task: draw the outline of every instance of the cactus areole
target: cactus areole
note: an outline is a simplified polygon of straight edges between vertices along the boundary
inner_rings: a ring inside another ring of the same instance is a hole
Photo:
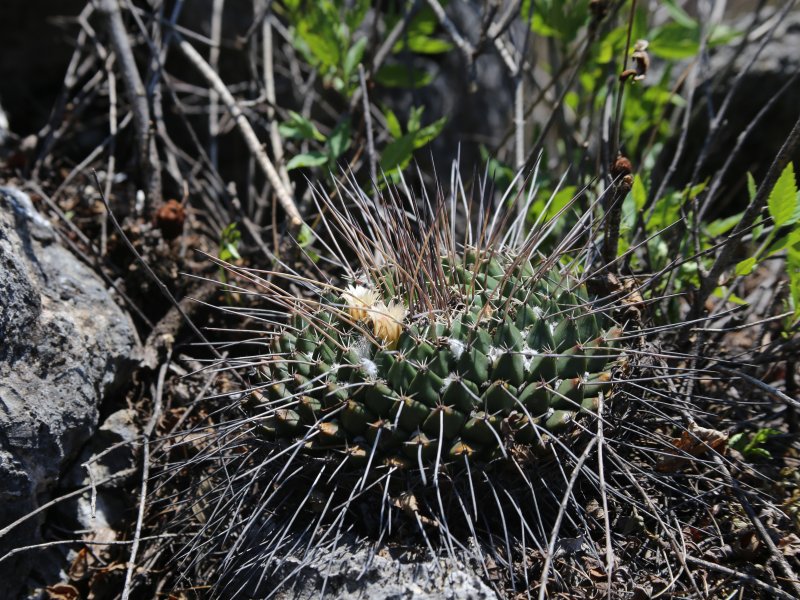
[[[506,251],[468,249],[438,256],[438,261],[420,260],[415,274],[402,266],[386,263],[371,272],[361,271],[356,283],[340,288],[324,288],[318,299],[301,303],[271,340],[271,352],[259,368],[260,382],[248,401],[252,411],[262,414],[259,431],[265,438],[303,443],[303,450],[312,453],[343,452],[352,466],[418,468],[468,461],[474,463],[508,460],[510,453],[534,460],[548,455],[553,439],[579,429],[584,416],[597,411],[601,397],[610,398],[613,367],[621,363],[620,331],[588,295],[585,284],[550,264]]]

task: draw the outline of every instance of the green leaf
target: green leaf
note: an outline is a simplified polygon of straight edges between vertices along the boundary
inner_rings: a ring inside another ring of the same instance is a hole
[[[717,286],[712,293],[713,296],[720,299],[726,299],[728,301],[741,306],[744,306],[748,304],[746,301],[730,291],[728,287],[724,286]]]
[[[420,88],[428,85],[433,81],[434,75],[425,70],[394,63],[382,66],[375,75],[374,78],[378,83],[386,87],[393,88]]]
[[[451,43],[447,41],[423,35],[414,35],[402,40],[396,43],[393,49],[394,54],[406,48],[414,53],[421,54],[431,55],[444,53],[449,51],[454,47]]]
[[[708,43],[709,47],[714,47],[724,45],[742,36],[744,32],[723,24],[717,24],[712,30],[709,35]]]
[[[311,244],[312,244],[316,237],[313,231],[309,226],[304,223],[298,233],[297,241],[299,246],[302,248],[305,248]]]
[[[648,49],[651,54],[668,60],[679,60],[693,57],[699,52],[699,40],[700,32],[699,28],[689,29],[677,23],[673,22],[656,29]]]
[[[340,157],[349,147],[351,143],[351,135],[350,122],[349,118],[339,123],[329,137],[327,143],[329,150],[329,158],[333,161]]]
[[[446,123],[447,119],[446,117],[442,117],[431,124],[416,130],[414,133],[414,149],[421,148],[437,137]]]
[[[385,107],[383,111],[387,123],[387,127],[390,134],[394,139],[399,139],[403,135],[400,123],[395,113],[389,108]]]
[[[352,8],[346,8],[344,12],[344,19],[350,31],[351,32],[355,31],[363,21],[370,7],[370,0],[356,0],[353,4]]]
[[[521,14],[526,16],[531,15],[531,29],[541,36],[552,37],[567,43],[573,40],[581,27],[585,24],[588,16],[588,3],[581,0],[526,0],[522,3]]]
[[[756,447],[746,449],[746,455],[752,458],[755,457],[769,459],[773,458],[770,452],[763,448]]]
[[[446,116],[427,126],[413,130],[411,122],[417,113],[416,119],[421,112],[412,109],[412,116],[409,120],[409,132],[387,145],[383,152],[380,163],[381,168],[385,171],[390,171],[398,167],[403,168],[410,162],[413,151],[427,144],[439,134],[446,121]]]
[[[772,428],[763,428],[759,429],[753,437],[751,444],[755,446],[762,444],[766,442],[772,437],[776,435],[780,435],[782,433],[780,431]]]
[[[438,19],[430,6],[425,6],[414,15],[409,22],[406,30],[408,35],[429,35],[434,33],[438,24]]]
[[[739,451],[743,450],[745,443],[743,431],[730,436],[728,442],[728,446],[735,449]]]
[[[220,248],[217,256],[222,260],[228,262],[233,259],[237,260],[241,258],[238,249],[242,234],[238,231],[236,223],[231,223],[223,229],[220,235]]]
[[[337,29],[324,17],[319,17],[313,10],[310,18],[305,18],[298,23],[297,32],[315,58],[326,69],[340,64],[342,56],[342,40]]]
[[[798,194],[793,165],[790,161],[786,166],[769,195],[768,202],[768,206],[769,212],[773,219],[777,228],[785,225],[789,225],[797,221],[797,217],[796,213],[798,202]]]
[[[787,269],[790,280],[790,293],[792,308],[794,312],[793,321],[800,319],[800,243],[789,246],[787,256]]]
[[[289,120],[279,125],[279,131],[284,138],[293,139],[299,139],[314,140],[324,142],[325,138],[317,129],[312,122],[301,115],[293,111],[289,111],[290,116]]]
[[[698,26],[697,22],[680,7],[676,4],[675,0],[663,0],[663,4],[667,11],[675,22],[686,28],[697,28]]]
[[[362,60],[366,46],[368,41],[366,37],[361,37],[348,49],[343,66],[343,74],[345,79],[349,80],[350,78],[355,72],[358,65]]]
[[[633,185],[631,190],[635,208],[637,211],[641,211],[645,206],[647,198],[647,192],[640,175],[636,174],[634,178]]]
[[[393,46],[392,53],[396,54],[406,50],[420,54],[437,54],[449,51],[453,47],[449,42],[432,37],[439,25],[439,21],[432,9],[428,6],[424,6],[412,17],[406,26],[405,33]],[[398,23],[400,19],[388,19],[387,27],[392,27]]]
[[[329,160],[329,156],[325,153],[317,151],[313,151],[308,153],[299,154],[295,156],[287,163],[286,167],[287,171],[299,168],[320,166],[326,164]]]
[[[620,238],[627,237],[626,234],[636,225],[636,217],[638,213],[635,203],[632,191],[631,193],[627,194],[623,202],[621,214],[620,233]]]
[[[414,134],[410,133],[400,137],[387,145],[382,154],[380,162],[381,169],[385,171],[390,171],[398,167],[402,169],[408,164],[414,149]]]
[[[750,202],[754,199],[757,194],[757,186],[754,178],[751,172],[747,172],[747,188]]]
[[[723,235],[731,230],[741,219],[743,213],[739,213],[723,219],[719,219],[709,223],[705,230],[710,237],[717,237]]]
[[[514,178],[515,174],[513,169],[507,165],[492,157],[488,149],[485,145],[481,144],[479,148],[482,160],[486,163],[486,171],[495,184],[496,189],[507,190]]]
[[[545,219],[549,221],[555,217],[560,211],[572,201],[575,196],[577,190],[577,186],[564,186],[555,194],[546,214]]]
[[[421,120],[425,109],[424,105],[422,106],[416,106],[411,108],[409,116],[407,123],[407,131],[410,133],[414,132],[420,129],[421,125]]]
[[[768,450],[762,447],[771,437],[782,434],[779,430],[768,428],[761,428],[756,433],[745,436],[744,432],[737,433],[729,438],[728,442],[728,446],[740,452],[747,458],[764,458],[768,459],[772,457]]]
[[[748,275],[751,273],[757,262],[755,257],[750,257],[740,262],[736,265],[735,272],[736,276],[743,276]]]

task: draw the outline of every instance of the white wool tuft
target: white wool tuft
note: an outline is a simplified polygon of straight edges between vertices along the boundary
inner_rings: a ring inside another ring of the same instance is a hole
[[[449,338],[448,342],[451,353],[452,353],[457,361],[463,353],[465,349],[465,344],[461,341],[457,339],[453,338]]]

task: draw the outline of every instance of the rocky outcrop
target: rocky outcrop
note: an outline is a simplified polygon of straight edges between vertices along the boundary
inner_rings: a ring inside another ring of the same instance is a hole
[[[395,555],[385,546],[375,552],[350,538],[331,553],[311,561],[305,561],[293,556],[286,557],[275,575],[274,581],[279,581],[292,573],[294,583],[286,588],[277,590],[269,586],[243,587],[243,597],[256,598],[273,597],[277,600],[310,600],[318,598],[352,600],[497,600],[497,595],[483,580],[465,567],[460,568],[451,561],[418,557],[412,560]],[[237,589],[241,581],[230,588]]]
[[[98,427],[101,401],[117,388],[137,341],[129,317],[115,303],[101,279],[58,243],[54,230],[34,209],[27,195],[13,188],[0,188],[0,530],[44,503],[60,477]],[[14,598],[24,582],[34,556],[27,551],[0,562],[0,598]],[[40,521],[36,516],[15,527],[0,539],[0,558],[12,549],[36,542]]]

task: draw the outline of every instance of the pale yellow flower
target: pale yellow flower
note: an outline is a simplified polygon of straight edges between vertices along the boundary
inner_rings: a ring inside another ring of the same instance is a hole
[[[349,285],[342,295],[342,299],[346,302],[348,314],[355,321],[361,321],[369,318],[369,310],[378,300],[378,294],[376,290],[362,285],[355,286]]]
[[[391,302],[388,306],[382,302],[377,302],[372,308],[370,312],[370,319],[372,323],[375,337],[382,339],[389,348],[395,348],[402,331],[402,324],[407,312],[406,308],[401,304]]]

